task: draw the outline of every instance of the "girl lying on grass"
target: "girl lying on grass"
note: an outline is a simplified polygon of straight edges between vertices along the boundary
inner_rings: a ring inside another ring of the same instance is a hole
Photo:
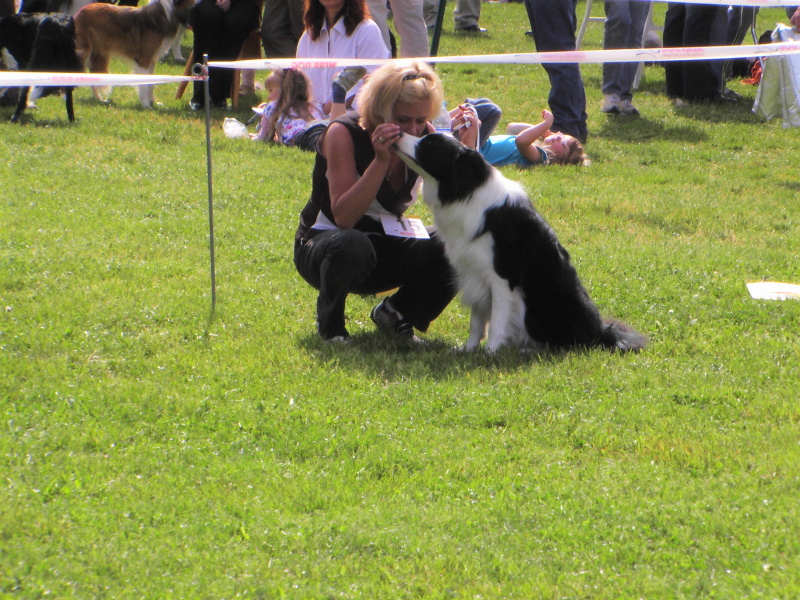
[[[508,135],[491,136],[481,146],[479,150],[489,163],[495,166],[502,166],[512,164],[522,167],[557,164],[564,165],[588,165],[589,161],[582,144],[574,137],[560,132],[554,133],[549,129],[553,122],[553,114],[547,110],[542,110],[542,122],[534,125],[526,123],[510,123],[507,127]]]

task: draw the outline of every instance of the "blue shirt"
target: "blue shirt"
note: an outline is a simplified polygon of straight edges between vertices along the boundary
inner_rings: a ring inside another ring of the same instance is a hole
[[[541,154],[543,160],[539,163],[533,163],[521,155],[516,145],[516,135],[496,135],[488,138],[480,148],[479,151],[490,164],[494,166],[503,166],[511,164],[515,164],[522,167],[530,167],[535,165],[547,163],[547,155],[543,148],[537,147]]]

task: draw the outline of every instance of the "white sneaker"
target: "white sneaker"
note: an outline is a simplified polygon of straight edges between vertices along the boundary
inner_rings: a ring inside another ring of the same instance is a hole
[[[600,110],[602,113],[619,114],[621,113],[624,105],[620,97],[616,94],[603,95],[603,102]]]
[[[634,106],[630,100],[623,100],[616,94],[611,94],[603,96],[603,103],[601,107],[601,113],[616,114],[627,116],[634,116],[639,115],[639,111]]]
[[[639,116],[639,111],[635,107],[630,100],[623,100],[623,106],[620,110],[620,114],[628,116]]]

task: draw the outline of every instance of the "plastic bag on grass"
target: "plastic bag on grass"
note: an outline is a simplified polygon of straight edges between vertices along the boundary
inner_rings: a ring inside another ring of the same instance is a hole
[[[225,117],[223,125],[223,130],[227,138],[250,138],[245,125],[234,118]]]
[[[792,54],[762,57],[763,71],[761,80],[753,108],[753,112],[768,120],[779,116],[783,117],[783,127],[800,127],[800,56]],[[772,33],[772,42],[787,42],[800,41],[800,33],[794,31],[791,27],[778,23]]]

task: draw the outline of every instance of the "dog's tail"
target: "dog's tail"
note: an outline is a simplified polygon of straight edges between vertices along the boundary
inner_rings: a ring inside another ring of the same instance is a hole
[[[637,352],[645,348],[648,342],[648,338],[630,327],[624,323],[614,320],[604,320],[600,341],[603,346],[611,350],[623,352]]]

